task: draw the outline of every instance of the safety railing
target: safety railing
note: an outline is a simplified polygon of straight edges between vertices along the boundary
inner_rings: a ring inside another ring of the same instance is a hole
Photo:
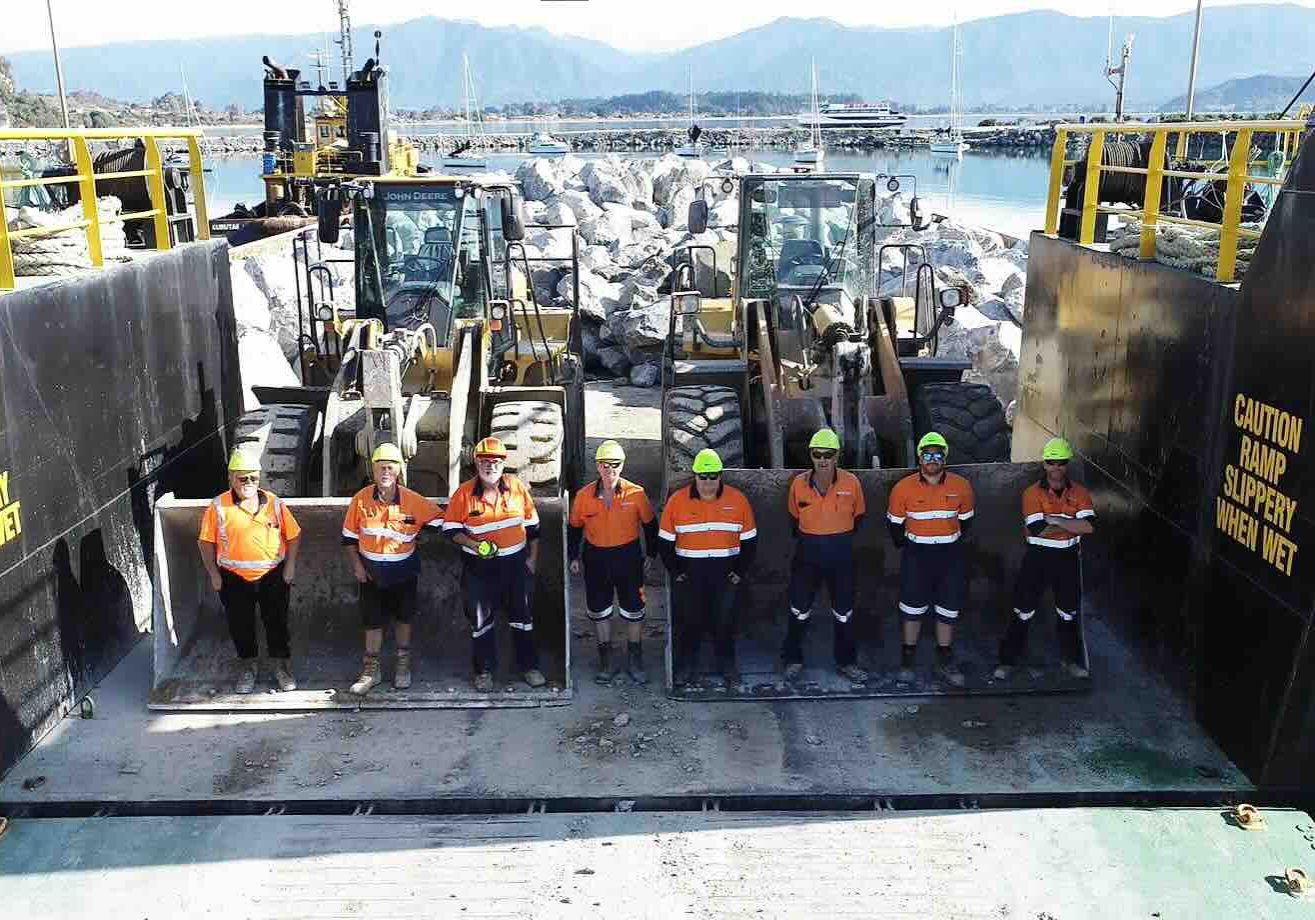
[[[1273,151],[1281,156],[1285,168],[1292,163],[1306,124],[1297,120],[1174,123],[1103,123],[1058,125],[1052,154],[1044,233],[1053,237],[1059,233],[1064,190],[1064,177],[1069,168],[1085,168],[1077,242],[1088,246],[1095,241],[1098,214],[1104,213],[1141,220],[1139,258],[1149,260],[1156,258],[1157,225],[1174,224],[1219,231],[1219,253],[1215,276],[1222,283],[1236,280],[1239,239],[1260,237],[1260,231],[1240,225],[1247,185],[1282,186],[1283,175],[1266,175],[1255,170],[1261,164],[1270,169],[1270,160],[1252,160],[1253,143],[1257,135],[1274,135]],[[1222,214],[1218,223],[1161,212],[1165,178],[1225,183]],[[1101,175],[1118,173],[1146,176],[1141,208],[1107,206],[1100,203]],[[1226,170],[1213,172],[1184,168],[1192,135],[1220,135],[1228,152]],[[1104,143],[1109,136],[1147,136],[1151,141],[1145,167],[1104,164]],[[1091,135],[1087,151],[1081,159],[1067,159],[1070,137],[1085,134]],[[1166,155],[1171,135],[1176,135],[1172,165]],[[1233,135],[1231,149],[1226,144],[1228,136]]]
[[[190,218],[187,214],[170,215],[167,208],[164,175],[165,166],[160,143],[163,139],[185,141],[187,146],[197,239],[210,239],[200,144],[203,132],[198,128],[114,128],[110,129],[0,129],[0,143],[69,142],[74,173],[67,176],[10,179],[0,178],[0,202],[4,197],[5,190],[39,186],[78,185],[82,219],[63,223],[9,230],[0,207],[0,291],[12,290],[16,283],[12,241],[19,238],[43,237],[78,229],[85,231],[89,259],[97,269],[104,264],[101,230],[103,225],[150,219],[154,228],[155,250],[172,249],[170,223]],[[106,217],[101,215],[97,203],[97,183],[105,180],[140,178],[145,179],[151,207],[145,210]],[[95,173],[90,144],[97,141],[140,141],[144,144],[145,169]]]

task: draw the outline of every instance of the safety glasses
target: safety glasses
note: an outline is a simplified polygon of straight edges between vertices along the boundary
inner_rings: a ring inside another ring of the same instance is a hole
[[[698,473],[696,475],[699,480],[707,481],[711,481],[719,479],[721,475],[720,473]]]
[[[249,474],[236,477],[237,481],[241,483],[257,483],[260,478],[259,474]]]
[[[813,460],[833,460],[836,456],[836,451],[832,450],[814,450],[810,452]]]
[[[611,460],[596,461],[601,466],[613,469],[618,469],[622,467],[623,461]]]
[[[943,463],[945,458],[945,453],[938,451],[923,451],[920,456],[923,463]]]
[[[1063,468],[1068,465],[1069,461],[1065,460],[1045,460],[1044,464],[1049,467]]]

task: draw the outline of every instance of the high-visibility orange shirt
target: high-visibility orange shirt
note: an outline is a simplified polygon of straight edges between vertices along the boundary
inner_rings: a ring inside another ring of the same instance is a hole
[[[960,522],[970,520],[974,514],[974,496],[970,482],[955,473],[945,472],[937,485],[930,484],[919,472],[908,476],[898,482],[890,493],[887,518],[890,522],[903,525],[907,540],[920,544],[946,544],[956,542],[961,536]]]
[[[1053,492],[1045,481],[1032,484],[1024,491],[1022,497],[1022,511],[1026,527],[1043,522],[1048,514],[1073,519],[1089,519],[1095,516],[1093,500],[1088,490],[1080,484],[1070,482],[1060,493]],[[1081,535],[1071,533],[1057,526],[1049,525],[1037,535],[1028,531],[1027,540],[1029,544],[1052,548],[1067,548],[1077,546],[1081,540]]]
[[[631,544],[639,539],[642,526],[653,521],[655,516],[648,499],[642,487],[623,478],[618,481],[609,508],[601,493],[601,482],[596,480],[578,491],[573,499],[568,523],[570,527],[583,528],[584,539],[592,546],[599,548],[610,548]]]
[[[302,530],[290,510],[273,492],[258,490],[256,511],[252,513],[242,508],[238,497],[230,490],[216,497],[203,513],[198,540],[217,545],[217,562],[220,568],[230,571],[248,581],[257,581],[284,561],[288,542],[298,539]]]
[[[403,561],[413,555],[417,535],[423,527],[440,528],[443,520],[443,511],[436,503],[398,484],[393,503],[384,503],[375,485],[367,486],[356,493],[348,507],[342,527],[344,541],[355,541],[361,557],[375,562],[390,563]]]
[[[443,531],[451,536],[461,530],[473,539],[493,542],[498,548],[498,555],[510,555],[524,548],[528,540],[538,536],[539,517],[528,487],[514,475],[504,474],[495,488],[486,487],[477,476],[461,484],[452,497],[444,516]],[[463,546],[463,552],[477,556],[476,550]]]
[[[675,555],[685,558],[705,558],[738,556],[741,551],[741,544],[756,538],[757,534],[754,515],[748,500],[739,490],[723,484],[719,494],[709,501],[697,497],[697,483],[675,491],[665,504],[661,519],[659,537],[674,544]]]
[[[800,473],[792,480],[788,496],[788,512],[798,523],[800,533],[815,536],[826,536],[852,532],[856,518],[866,513],[865,499],[860,482],[854,474],[844,470],[837,470],[834,481],[824,496],[819,493],[813,483],[813,474],[809,472]]]

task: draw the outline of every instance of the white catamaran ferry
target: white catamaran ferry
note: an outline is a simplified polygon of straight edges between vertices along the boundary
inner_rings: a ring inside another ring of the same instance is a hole
[[[907,116],[895,110],[887,103],[827,103],[815,112],[811,111],[798,114],[798,123],[804,127],[823,127],[888,128],[899,127],[907,120]]]

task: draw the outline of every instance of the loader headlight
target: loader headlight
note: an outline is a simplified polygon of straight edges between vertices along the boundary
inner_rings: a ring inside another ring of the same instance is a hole
[[[734,190],[734,184],[733,180],[729,178],[724,178],[721,184],[721,191],[725,194],[730,195]]]
[[[317,313],[320,322],[331,322],[333,319],[333,310],[331,306],[325,305],[321,305]]]
[[[506,317],[506,306],[503,304],[495,304],[491,306],[491,315],[494,320],[504,320]]]

